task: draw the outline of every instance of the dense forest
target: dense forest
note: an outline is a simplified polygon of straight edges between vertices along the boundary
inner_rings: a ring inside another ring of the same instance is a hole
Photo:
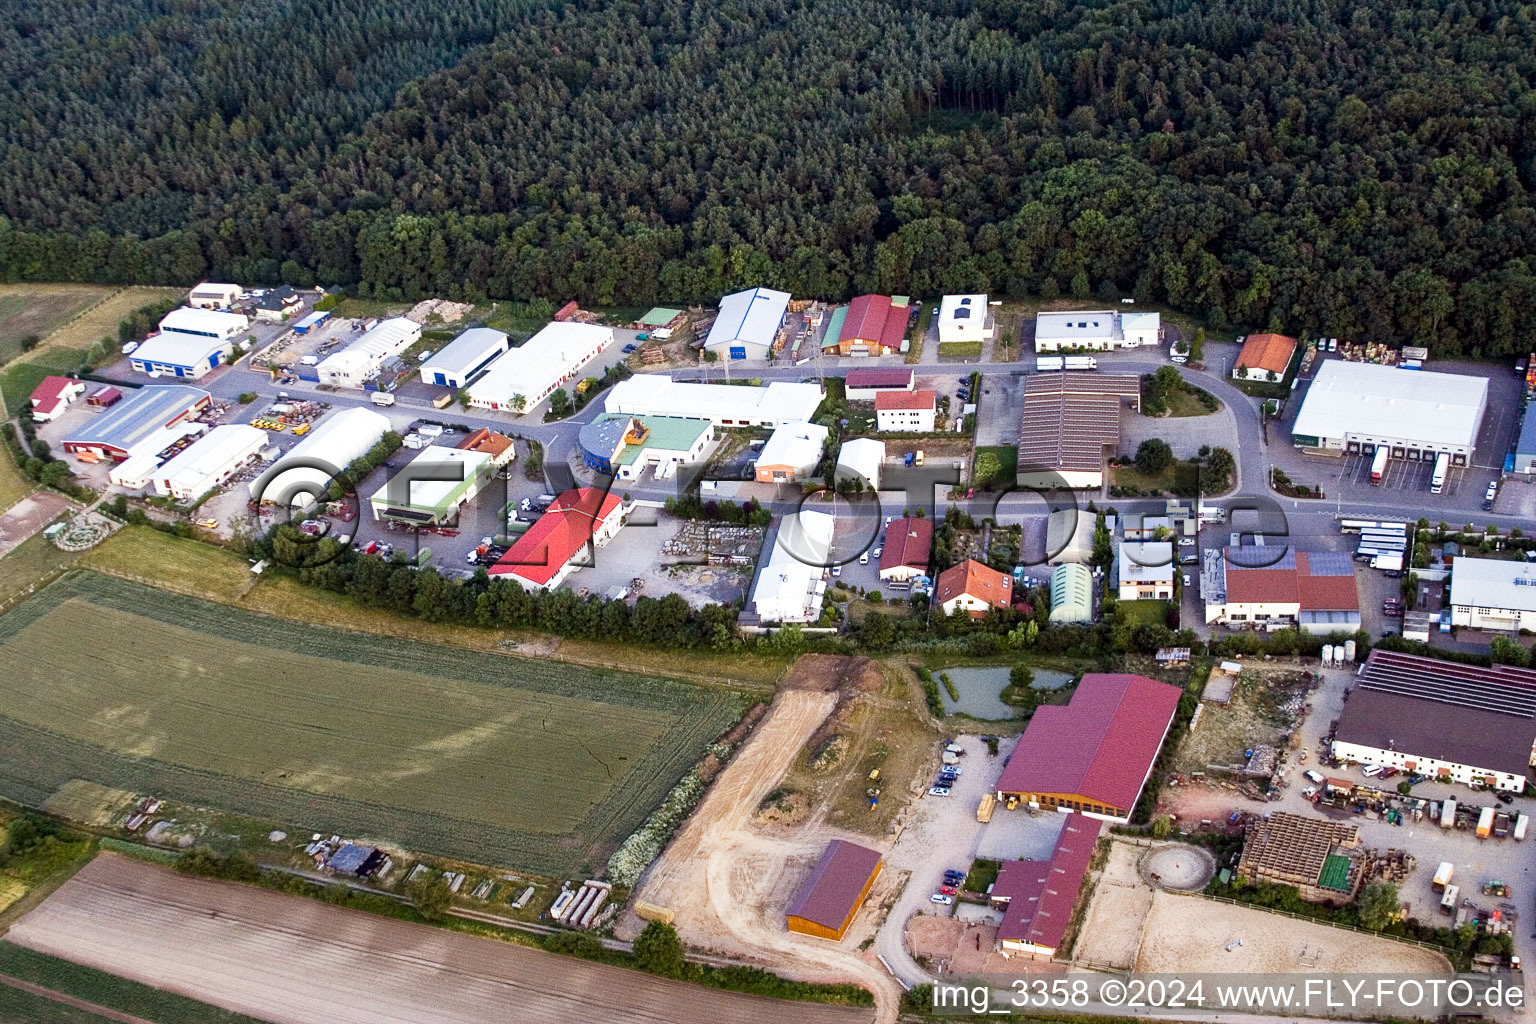
[[[1368,6],[1334,0],[582,0],[561,5],[523,0],[145,0],[35,0],[1,26],[0,277],[189,282],[201,277],[355,285],[364,295],[577,298],[596,304],[709,299],[738,286],[769,282],[805,295],[966,290],[1160,301],[1224,325],[1428,342],[1442,355],[1523,352],[1536,329],[1536,7],[1511,0],[1393,0]]]

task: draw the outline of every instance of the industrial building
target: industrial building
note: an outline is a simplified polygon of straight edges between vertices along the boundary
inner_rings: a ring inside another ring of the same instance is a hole
[[[1514,473],[1530,475],[1536,474],[1536,411],[1528,407],[1523,417],[1517,437],[1509,471]]]
[[[51,375],[44,378],[29,396],[32,421],[41,423],[49,422],[61,415],[71,404],[85,394],[87,384],[77,379]]]
[[[895,354],[902,351],[912,307],[907,296],[860,295],[850,303],[837,336],[829,339],[824,348],[834,344],[841,356],[874,356]]]
[[[123,462],[141,452],[157,453],[187,431],[175,429],[192,420],[211,404],[210,393],[185,385],[152,385],[138,389],[106,411],[82,424],[63,441],[64,449],[85,463],[109,459],[114,462]]]
[[[1280,382],[1293,358],[1298,339],[1274,333],[1261,333],[1247,336],[1232,371],[1233,379]]]
[[[1141,387],[1138,375],[1070,371],[1031,374],[1024,379],[1024,400],[1017,459],[1017,483],[1023,487],[1099,488],[1104,484],[1105,450],[1119,448],[1121,405],[1127,401],[1139,412]]]
[[[962,611],[966,612],[973,618],[983,618],[992,608],[1007,609],[1012,605],[1012,580],[1010,576],[973,559],[967,559],[941,572],[936,579],[935,602],[947,616]]]
[[[680,383],[665,374],[637,374],[616,384],[604,399],[604,411],[613,414],[648,416],[672,416],[709,419],[718,427],[776,427],[810,421],[823,400],[825,391],[818,385],[810,383],[774,382],[762,387],[722,384]]]
[[[248,486],[252,500],[301,506],[324,497],[328,492],[332,481],[353,462],[371,450],[390,429],[389,419],[371,409],[355,407],[332,412],[321,419],[306,437]]]
[[[614,342],[612,327],[576,322],[551,322],[521,346],[509,350],[495,360],[478,380],[468,386],[469,405],[494,410],[530,411],[552,395],[561,385],[573,379],[584,365],[599,355]]]
[[[596,487],[584,487],[563,492],[539,520],[517,540],[489,571],[489,575],[513,579],[527,589],[556,589],[575,569],[592,564],[593,552],[607,543],[623,526],[625,511],[620,497]]]
[[[1228,548],[1223,551],[1207,550],[1201,588],[1207,624],[1223,624],[1231,627],[1271,630],[1294,625],[1309,633],[1325,635],[1334,631],[1355,632],[1361,624],[1355,567],[1349,553],[1336,551],[1300,551],[1287,547]]]
[[[238,285],[225,283],[203,282],[191,290],[186,304],[192,308],[213,310],[228,309],[238,301],[243,291]]]
[[[1051,607],[1049,621],[1053,623],[1080,624],[1092,622],[1094,609],[1094,576],[1086,566],[1078,562],[1067,562],[1053,567],[1050,578],[1050,597]]]
[[[496,469],[489,454],[454,447],[429,446],[398,471],[369,498],[374,520],[391,520],[415,526],[438,526],[456,521],[460,510],[479,493],[486,481],[493,477]]]
[[[1061,945],[1076,906],[1104,823],[1098,819],[1074,814],[1066,819],[1047,860],[1004,860],[988,897],[993,907],[1004,912],[996,936],[1004,957],[1022,954],[1035,958],[1053,958]]]
[[[637,479],[647,471],[651,471],[656,479],[670,479],[681,466],[702,463],[716,436],[714,426],[708,419],[659,416],[644,417],[604,414],[580,428],[579,442],[585,464],[595,472],[627,481]]]
[[[884,442],[867,438],[857,438],[844,442],[840,447],[834,473],[834,481],[840,485],[846,480],[858,480],[865,490],[878,491],[880,487],[882,468],[886,455],[886,446]]]
[[[879,578],[883,584],[899,587],[910,587],[915,579],[927,575],[932,545],[933,527],[931,520],[919,517],[893,519],[886,528],[879,558]]]
[[[484,327],[476,327],[463,332],[446,346],[423,361],[420,368],[421,380],[426,384],[459,389],[463,388],[495,359],[510,349],[510,341],[507,333]]]
[[[292,286],[283,285],[266,290],[254,298],[252,308],[257,319],[272,322],[281,322],[298,311],[302,306],[302,299]]]
[[[915,391],[883,390],[875,396],[876,429],[881,432],[932,433],[935,429],[937,398],[933,390],[924,389]]]
[[[799,423],[777,427],[759,451],[754,470],[756,481],[766,483],[797,483],[812,477],[821,460],[830,430],[818,424]]]
[[[1170,728],[1182,693],[1180,688],[1134,674],[1085,673],[1067,705],[1043,705],[1033,714],[1010,761],[1006,764],[997,783],[998,800],[1014,798],[1032,807],[1071,810],[1116,823],[1128,821]]]
[[[1150,541],[1146,542],[1126,541],[1120,545],[1120,556],[1117,563],[1119,573],[1118,596],[1121,601],[1148,600],[1172,600],[1174,593],[1174,544],[1164,541]]]
[[[225,483],[242,468],[255,460],[267,443],[267,434],[258,428],[244,424],[227,424],[214,427],[183,450],[154,470],[150,478],[156,494],[172,497],[181,502],[192,502]]]
[[[1361,845],[1358,829],[1354,824],[1307,817],[1287,812],[1274,812],[1248,825],[1237,873],[1252,882],[1264,882],[1295,887],[1303,899],[1315,902],[1347,903],[1353,899],[1363,880],[1360,861]]]
[[[387,362],[395,358],[420,339],[422,329],[420,324],[402,317],[395,317],[378,322],[355,341],[319,362],[316,368],[317,377],[320,383],[335,387],[359,388],[375,377]]]
[[[1469,465],[1487,406],[1488,380],[1482,377],[1404,369],[1385,365],[1331,359],[1323,362],[1306,394],[1292,429],[1295,447],[1372,455],[1380,445],[1389,448],[1391,459],[1433,460],[1439,452],[1449,453],[1452,466]]]
[[[1507,632],[1536,631],[1536,564],[1526,561],[1486,559],[1459,555],[1452,561],[1451,598],[1452,624],[1460,627]]]
[[[718,314],[705,340],[704,349],[731,360],[768,358],[784,322],[791,295],[786,292],[760,287],[724,296],[721,300]]]
[[[873,401],[880,392],[890,390],[913,391],[915,379],[914,370],[898,368],[868,368],[850,370],[844,379],[845,397],[850,401]]]
[[[1332,739],[1333,756],[1342,761],[1377,764],[1433,778],[1492,787],[1516,793],[1523,791],[1536,749],[1536,670],[1502,665],[1483,667],[1377,649],[1371,651],[1345,701]]]
[[[171,376],[194,381],[221,364],[230,354],[237,338],[250,328],[248,318],[240,314],[204,309],[181,307],[168,313],[161,321],[159,333],[148,338],[133,351],[129,360],[134,370],[155,376]]]
[[[752,592],[752,608],[757,619],[762,622],[799,623],[814,622],[819,618],[826,588],[824,575],[830,562],[835,520],[829,513],[808,510],[783,516],[766,562],[760,570]]]
[[[947,295],[942,298],[938,315],[938,331],[940,344],[958,342],[980,342],[992,336],[993,327],[989,320],[988,296],[984,294]]]
[[[881,855],[876,851],[839,839],[830,841],[785,914],[788,931],[841,941],[882,868]]]
[[[1160,344],[1162,336],[1160,314],[1155,312],[1134,312],[1122,313],[1112,310],[1076,310],[1078,311],[1038,312],[1035,327],[1035,348],[1037,352],[1056,352],[1066,350],[1108,351],[1118,349]]]

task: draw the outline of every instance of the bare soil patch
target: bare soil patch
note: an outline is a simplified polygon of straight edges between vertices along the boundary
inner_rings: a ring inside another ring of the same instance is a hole
[[[1290,973],[1318,969],[1303,964],[1301,955],[1332,973],[1427,974],[1449,972],[1450,964],[1440,953],[1407,944],[1315,923],[1292,919],[1258,909],[1224,904],[1198,897],[1159,892],[1153,898],[1135,968],[1136,972],[1169,972]],[[1229,951],[1225,947],[1235,940],[1242,943]]]
[[[71,503],[63,496],[50,491],[36,490],[16,502],[0,516],[0,556],[3,556],[71,507]]]
[[[814,1024],[868,1020],[868,1010],[786,1002],[714,990],[490,940],[332,907],[314,900],[197,878],[113,855],[101,855],[11,929],[8,938],[18,944],[278,1024],[308,1024],[320,1018],[335,1024],[372,1024],[383,1019],[404,1024],[499,1024],[513,1017],[522,1024],[667,1022],[671,1024],[722,1024],[785,1020]]]
[[[1143,923],[1152,903],[1152,892],[1143,881],[1137,869],[1137,863],[1144,849],[1127,843],[1111,842],[1109,855],[1080,928],[1075,953],[1078,962],[1124,970],[1133,968],[1141,942]]]

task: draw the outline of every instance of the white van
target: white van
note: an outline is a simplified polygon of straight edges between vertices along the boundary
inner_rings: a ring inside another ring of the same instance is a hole
[[[1373,764],[1366,764],[1362,770],[1364,775],[1368,778],[1373,778],[1381,774],[1384,770],[1381,766]]]
[[[1324,776],[1315,770],[1310,769],[1303,772],[1305,778],[1314,784],[1321,785],[1325,782]]]

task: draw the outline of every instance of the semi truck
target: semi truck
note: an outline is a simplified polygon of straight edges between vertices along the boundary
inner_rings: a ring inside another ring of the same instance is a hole
[[[1437,456],[1431,479],[1430,493],[1438,495],[1442,492],[1449,466],[1449,454],[1442,452]]]
[[[1486,839],[1491,835],[1495,817],[1495,810],[1491,807],[1486,807],[1481,810],[1477,826],[1476,834],[1479,839]]]
[[[1375,485],[1381,485],[1386,469],[1390,450],[1384,446],[1377,446],[1371,467],[1370,484]]]
[[[1096,357],[1086,356],[1042,356],[1037,358],[1037,372],[1045,372],[1067,370],[1095,370],[1097,366]]]

